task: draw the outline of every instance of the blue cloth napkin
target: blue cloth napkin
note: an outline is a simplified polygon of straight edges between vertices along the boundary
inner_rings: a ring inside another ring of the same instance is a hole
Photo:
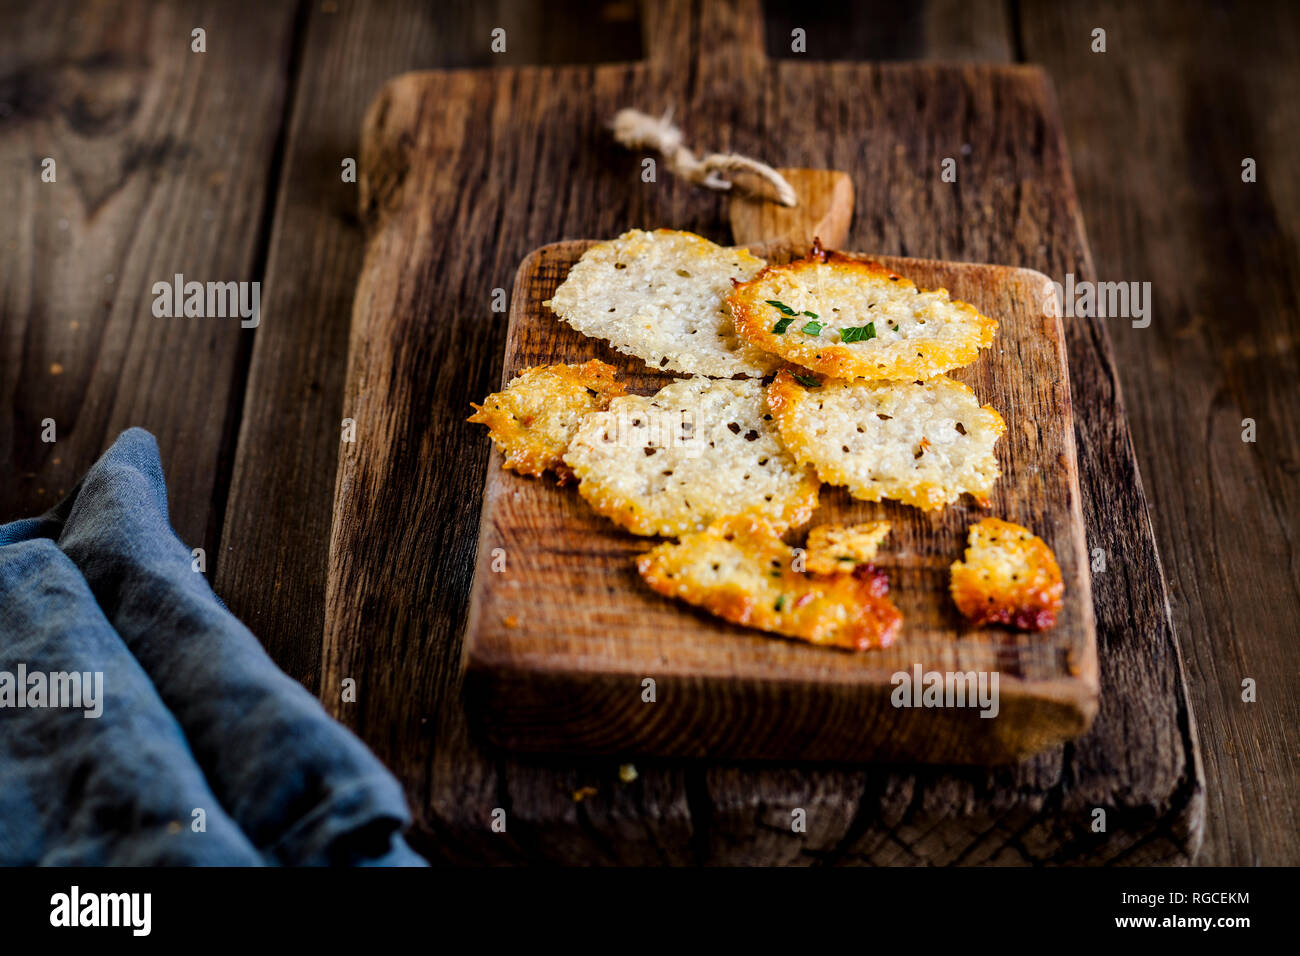
[[[329,717],[314,697],[275,666],[254,636],[224,607],[169,524],[164,478],[155,440],[146,430],[130,429],[96,463],[69,497],[43,516],[0,525],[0,864],[423,865],[399,832],[411,821],[400,785],[359,740]],[[26,671],[28,704],[34,675],[79,673],[90,697],[101,674],[102,691],[90,707],[60,706],[47,694],[47,706],[16,707],[5,701],[5,674],[16,676]]]

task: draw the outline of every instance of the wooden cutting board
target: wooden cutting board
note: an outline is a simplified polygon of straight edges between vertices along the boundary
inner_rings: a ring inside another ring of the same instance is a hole
[[[643,4],[646,61],[588,67],[434,71],[397,76],[379,92],[362,131],[360,215],[369,239],[353,305],[344,417],[355,420],[355,441],[340,445],[322,656],[321,696],[334,715],[355,729],[404,782],[415,817],[418,845],[441,858],[467,862],[994,863],[1187,861],[1199,845],[1205,802],[1194,731],[1164,584],[1116,380],[1105,321],[1076,319],[1065,322],[1082,504],[1089,548],[1107,561],[1092,577],[1101,693],[1096,718],[1085,736],[1006,768],[876,764],[863,768],[639,760],[634,784],[617,782],[618,760],[517,759],[485,744],[467,723],[462,680],[468,598],[477,555],[482,490],[491,464],[483,428],[465,423],[468,402],[500,387],[507,328],[490,306],[531,250],[560,239],[611,235],[630,224],[686,227],[722,242],[729,234],[725,202],[668,176],[642,184],[639,159],[612,144],[605,124],[617,109],[632,105],[655,113],[672,104],[690,143],[760,155],[780,164],[845,169],[858,188],[848,249],[1031,266],[1053,277],[1094,278],[1051,87],[1040,69],[1024,66],[825,63],[765,58],[758,2]],[[958,158],[959,182],[942,183],[938,171],[945,157]],[[808,830],[790,831],[791,807],[807,810]],[[506,833],[489,826],[497,807],[508,810]],[[359,691],[347,702],[335,691],[346,679]],[[1095,828],[1097,808],[1107,811],[1106,829]]]
[[[994,346],[969,367],[952,373],[1003,414],[1009,428],[996,447],[1003,474],[986,513],[967,500],[931,514],[898,503],[862,503],[827,485],[811,524],[889,519],[893,530],[876,563],[888,572],[904,622],[900,638],[888,648],[857,654],[780,639],[728,623],[652,592],[634,570],[635,557],[656,541],[624,532],[588,508],[574,490],[504,471],[494,448],[486,482],[478,563],[466,636],[471,698],[490,740],[511,748],[582,753],[842,761],[878,759],[960,763],[1005,763],[1056,745],[1087,730],[1097,707],[1096,649],[1084,527],[1080,506],[1062,320],[1043,309],[1045,276],[1032,270],[882,256],[882,263],[926,288],[944,287],[1001,323]],[[1035,635],[966,626],[947,598],[948,567],[963,551],[967,527],[988,513],[1030,526],[1055,548],[1067,584],[1064,609],[1055,628]],[[515,280],[502,383],[529,366],[600,359],[614,365],[630,390],[649,395],[674,379],[569,328],[544,305],[591,241],[568,241],[545,246],[526,257]],[[998,673],[1000,706],[995,718],[952,707],[894,707],[895,674]],[[654,680],[654,702],[643,699],[646,679]]]

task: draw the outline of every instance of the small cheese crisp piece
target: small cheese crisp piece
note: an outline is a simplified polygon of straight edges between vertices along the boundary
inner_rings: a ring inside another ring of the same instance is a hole
[[[959,611],[975,625],[998,623],[1029,631],[1039,631],[1052,627],[1061,608],[1064,589],[1061,573],[1053,552],[1044,541],[1024,527],[995,518],[986,518],[970,527],[964,560],[951,564],[951,593]]]
[[[855,498],[872,501],[889,498],[929,511],[957,501],[963,492],[970,492],[983,506],[1000,472],[993,446],[1006,429],[1000,414],[989,405],[980,406],[971,388],[943,375],[923,382],[855,381],[824,380],[783,369],[768,389],[769,406],[785,444],[800,463],[812,463],[824,482],[846,486]]]
[[[578,491],[596,511],[638,535],[678,535],[701,530],[720,517],[753,511],[780,529],[806,524],[817,504],[819,483],[812,469],[799,466],[782,445],[765,406],[762,385],[752,380],[716,380],[699,377],[672,382],[653,397],[629,396],[613,400],[608,410],[587,415],[575,434],[563,459],[579,480]]]
[[[588,248],[547,303],[561,319],[584,335],[607,340],[615,350],[641,358],[651,369],[695,375],[763,377],[774,372],[780,363],[774,356],[739,339],[724,299],[732,291],[732,280],[743,281],[755,275],[765,263],[743,249],[722,247],[690,232],[635,230]]]
[[[665,543],[638,558],[638,571],[654,591],[701,607],[730,622],[814,643],[858,651],[887,646],[897,634],[903,617],[889,597],[888,577],[868,564],[853,572],[824,575],[793,570],[794,552],[780,540],[778,530],[753,516],[743,515],[721,520],[703,532],[683,536],[678,543]]]
[[[784,265],[767,267],[753,279],[738,285],[727,301],[738,333],[747,341],[806,368],[840,379],[925,379],[972,362],[980,349],[990,347],[998,324],[966,303],[951,299],[945,289],[926,291],[875,262],[835,253],[825,253],[817,245],[810,256]]]
[[[471,403],[476,412],[467,421],[486,425],[493,440],[505,457],[503,468],[538,477],[548,470],[554,472],[563,485],[572,474],[561,458],[582,417],[587,413],[607,408],[611,399],[627,394],[625,388],[614,380],[615,368],[596,359],[581,365],[536,366],[523,371],[507,385],[504,391],[489,395],[481,406]]]
[[[807,571],[823,574],[853,571],[858,565],[869,563],[874,559],[877,548],[890,531],[890,523],[886,521],[874,521],[853,526],[821,525],[810,530],[805,546],[805,567]]]

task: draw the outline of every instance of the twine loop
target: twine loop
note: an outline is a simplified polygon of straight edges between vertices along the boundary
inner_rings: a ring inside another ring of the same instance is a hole
[[[729,191],[735,186],[749,194],[763,196],[763,191],[731,181],[736,173],[748,173],[767,183],[774,191],[776,201],[788,207],[797,206],[798,199],[794,189],[775,169],[757,160],[735,153],[710,153],[700,159],[684,145],[681,130],[671,123],[671,109],[658,119],[635,109],[622,109],[613,118],[611,126],[615,139],[628,149],[652,149],[661,152],[670,171],[696,184],[718,191]]]

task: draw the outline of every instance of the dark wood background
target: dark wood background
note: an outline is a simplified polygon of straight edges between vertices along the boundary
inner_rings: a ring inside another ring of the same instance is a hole
[[[41,511],[68,490],[122,427],[141,424],[159,436],[177,532],[208,551],[213,585],[288,671],[311,688],[319,681],[325,585],[351,304],[362,252],[355,186],[339,181],[340,159],[357,156],[362,113],[386,78],[405,69],[634,60],[642,54],[638,11],[634,2],[579,2],[566,17],[529,3],[151,3],[138,1],[29,4],[0,2],[0,306],[0,521]],[[1098,277],[1153,284],[1152,326],[1109,325],[1200,730],[1208,797],[1202,863],[1300,864],[1298,781],[1300,566],[1294,551],[1300,486],[1296,341],[1300,188],[1294,175],[1300,107],[1300,12],[1284,2],[1237,11],[1233,4],[954,3],[767,4],[769,56],[788,56],[789,29],[806,28],[810,58],[1036,62],[1047,68],[1056,86]],[[708,779],[687,774],[685,799],[646,787],[629,814],[597,805],[577,824],[596,843],[672,803],[655,835],[663,861],[699,859],[701,839],[747,844],[749,860],[783,861],[790,842],[767,832],[760,801],[747,830],[710,826],[710,787],[727,786],[725,768]],[[261,279],[264,323],[254,334],[216,323],[172,323],[151,317],[151,283],[178,271],[199,279]],[[521,772],[502,796],[518,805],[549,777]],[[509,53],[491,55],[487,36],[495,25],[509,25]],[[61,188],[40,182],[40,159],[58,156]],[[189,32],[206,29],[208,53],[190,53]],[[1258,183],[1241,182],[1242,158],[1258,161]],[[58,422],[57,444],[39,441],[43,418]],[[1089,52],[1093,28],[1107,30],[1107,53]],[[1245,677],[1258,681],[1258,703],[1240,701]],[[1256,420],[1258,442],[1241,442],[1242,419]],[[855,806],[831,825],[852,833]],[[500,263],[500,286],[509,287],[513,263]],[[480,382],[496,382],[485,360]]]

